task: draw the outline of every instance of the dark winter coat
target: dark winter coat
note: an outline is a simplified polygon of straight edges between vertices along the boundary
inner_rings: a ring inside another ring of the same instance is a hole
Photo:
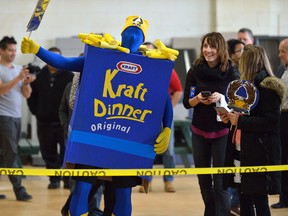
[[[285,86],[277,77],[269,77],[266,71],[262,71],[257,74],[254,83],[259,91],[259,101],[257,106],[251,111],[249,116],[240,116],[238,120],[238,129],[241,129],[241,152],[240,156],[241,166],[254,166],[277,165],[281,165],[281,144],[279,132],[280,124],[280,106],[285,94]],[[246,194],[276,194],[280,192],[281,184],[281,172],[257,172],[255,173],[243,173],[241,179],[241,191]],[[231,152],[228,147],[228,154],[226,160],[228,166],[233,166]],[[231,148],[232,144],[227,146]]]
[[[239,79],[240,75],[238,70],[229,62],[229,68],[224,73],[220,69],[220,64],[211,69],[205,61],[201,64],[195,65],[189,70],[186,78],[184,94],[183,100],[183,104],[186,109],[192,108],[188,101],[191,99],[190,91],[191,93],[191,87],[195,87],[195,96],[202,91],[211,91],[212,93],[217,92],[225,94],[228,84],[235,79]],[[222,122],[217,121],[215,109],[215,102],[210,105],[205,105],[200,103],[194,107],[194,111],[193,115],[192,124],[196,128],[206,132],[212,132],[219,131],[227,127],[221,123]]]
[[[30,97],[27,101],[29,109],[30,109],[31,113],[35,115],[38,121],[48,123],[60,123],[59,116],[59,109],[62,98],[63,93],[65,88],[68,83],[72,81],[73,77],[73,72],[60,70],[53,74],[50,73],[46,65],[36,76],[36,80],[31,83],[32,92]]]

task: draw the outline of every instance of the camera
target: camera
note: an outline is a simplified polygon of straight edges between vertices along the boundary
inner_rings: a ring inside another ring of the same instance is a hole
[[[36,74],[40,72],[41,68],[39,66],[35,65],[32,65],[34,64],[30,63],[27,65],[27,69],[28,69],[30,74]]]

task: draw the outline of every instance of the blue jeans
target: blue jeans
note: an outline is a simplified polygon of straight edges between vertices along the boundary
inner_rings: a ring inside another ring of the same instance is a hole
[[[237,189],[235,188],[233,188],[229,187],[228,190],[230,197],[230,206],[233,207],[238,207],[240,204],[239,194]]]
[[[175,141],[174,134],[174,124],[172,121],[171,129],[171,133],[170,142],[168,148],[163,154],[163,164],[164,168],[175,168],[175,160],[174,143],[174,139]],[[172,175],[164,175],[163,178],[164,182],[170,181],[170,182],[174,180],[174,176]]]
[[[95,202],[96,202],[96,206],[99,210],[100,209],[100,205],[102,198],[103,191],[103,187],[101,185],[94,196]]]
[[[204,202],[205,206],[205,211],[204,216],[230,216],[230,208],[229,195],[227,191],[223,189],[223,175],[216,174],[212,175],[207,174],[203,175],[198,175],[198,180],[201,192],[202,198]],[[211,167],[211,163],[215,167],[224,167],[225,156],[227,143],[227,136],[222,137],[213,139],[207,139],[192,132],[192,143],[194,163],[196,168],[207,167]]]

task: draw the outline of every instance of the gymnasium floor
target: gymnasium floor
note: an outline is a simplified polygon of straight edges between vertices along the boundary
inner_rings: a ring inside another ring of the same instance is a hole
[[[164,192],[163,181],[161,176],[157,176],[153,178],[152,187],[152,192],[148,194],[143,194],[138,192],[138,187],[133,188],[132,201],[133,199],[133,216],[199,216],[203,215],[203,205],[199,190],[197,179],[196,175],[190,176],[175,176],[174,185],[177,193],[168,193]],[[44,176],[29,176],[23,179],[23,184],[31,195],[33,195],[33,200],[29,202],[23,202],[15,201],[15,197],[10,183],[7,176],[0,176],[0,193],[5,194],[7,198],[4,200],[0,200],[0,215],[34,216],[56,216],[61,215],[60,210],[69,194],[69,190],[61,188],[60,189],[52,190],[47,190],[48,181],[48,177]],[[272,209],[272,216],[288,216],[288,208],[277,210]],[[278,200],[278,196],[270,196],[270,205]]]

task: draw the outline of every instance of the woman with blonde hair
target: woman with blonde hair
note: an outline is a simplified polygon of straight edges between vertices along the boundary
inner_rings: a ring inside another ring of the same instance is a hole
[[[246,45],[240,60],[239,68],[242,80],[246,80],[253,83],[259,91],[259,101],[253,110],[250,111],[250,115],[240,115],[236,112],[232,112],[227,114],[231,124],[241,130],[241,136],[240,141],[241,145],[240,162],[241,166],[261,166],[281,164],[281,145],[279,133],[280,123],[280,106],[285,94],[285,86],[279,79],[275,77],[271,69],[270,63],[265,51],[261,46],[251,45]],[[241,190],[240,203],[241,215],[250,216],[254,216],[256,211],[256,215],[267,216],[271,215],[268,202],[268,194],[276,194],[280,192],[280,172],[274,172],[268,173],[264,172],[254,173],[242,173],[240,189]]]

